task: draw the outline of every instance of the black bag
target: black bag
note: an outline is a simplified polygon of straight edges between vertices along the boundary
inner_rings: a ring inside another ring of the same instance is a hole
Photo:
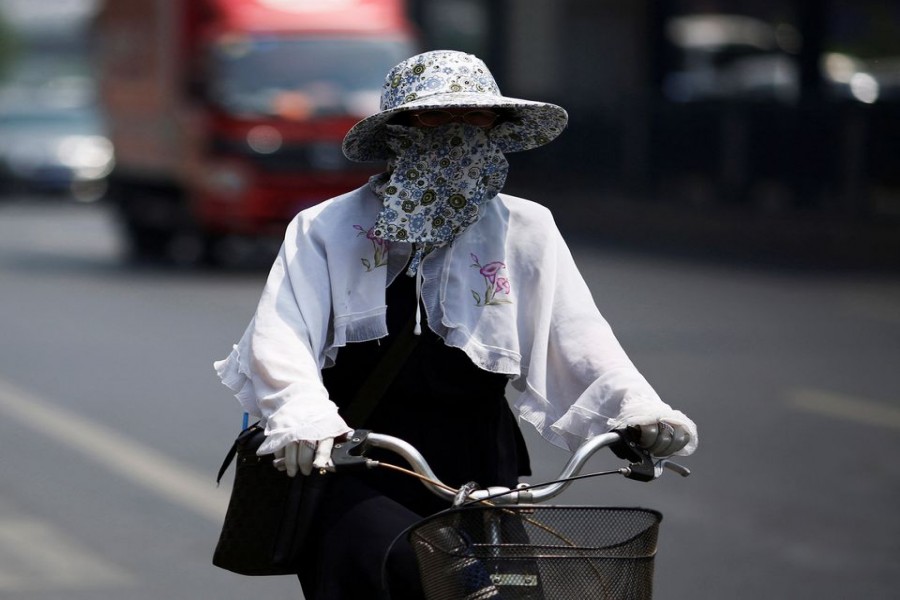
[[[326,489],[327,477],[315,472],[311,475],[290,477],[273,467],[274,454],[257,456],[256,451],[265,439],[264,430],[256,424],[240,433],[219,472],[219,481],[232,460],[237,457],[237,464],[232,492],[220,536],[213,555],[213,565],[243,575],[286,575],[296,573],[300,550],[312,521],[312,517]]]
[[[257,456],[256,452],[265,439],[264,429],[254,424],[239,434],[219,471],[217,483],[236,456],[237,464],[232,492],[220,536],[213,557],[213,565],[242,575],[283,575],[296,573],[301,550],[313,521],[313,516],[326,491],[330,475],[314,472],[308,476],[289,477],[273,466],[274,454]],[[382,357],[341,415],[349,424],[361,426],[377,405],[419,341],[419,336],[413,336],[414,324],[411,319]]]

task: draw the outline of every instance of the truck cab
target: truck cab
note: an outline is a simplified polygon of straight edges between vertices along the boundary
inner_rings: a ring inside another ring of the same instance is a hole
[[[279,240],[288,221],[300,210],[363,184],[382,165],[350,163],[341,152],[341,140],[355,122],[377,111],[383,77],[391,67],[417,51],[415,33],[406,18],[402,2],[388,0],[109,0],[98,16],[97,27],[101,94],[116,155],[116,168],[110,178],[110,198],[116,208],[134,256],[185,262],[227,262],[235,252],[269,251]]]

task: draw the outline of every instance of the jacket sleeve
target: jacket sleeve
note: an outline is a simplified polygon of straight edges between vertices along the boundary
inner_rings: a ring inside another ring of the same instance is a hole
[[[540,254],[541,299],[533,298],[531,304],[539,307],[531,322],[532,342],[526,366],[526,377],[514,383],[523,393],[517,404],[523,417],[534,425],[552,443],[573,450],[585,440],[627,424],[647,424],[662,418],[685,425],[691,435],[691,442],[677,454],[686,455],[692,453],[697,445],[696,425],[683,413],[672,408],[662,400],[628,357],[607,322],[601,314],[560,233],[554,225],[546,237],[547,243]]]
[[[322,382],[321,375],[331,316],[331,291],[323,246],[309,230],[309,221],[298,217],[288,227],[284,242],[270,272],[254,317],[241,339],[226,359],[214,364],[221,381],[232,390],[246,411],[265,420],[266,440],[259,450],[260,454],[270,453],[294,441],[317,440],[342,435],[352,430],[339,415]]]

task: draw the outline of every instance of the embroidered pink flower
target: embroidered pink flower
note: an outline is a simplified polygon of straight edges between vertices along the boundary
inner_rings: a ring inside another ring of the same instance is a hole
[[[365,235],[368,240],[372,242],[374,249],[373,262],[366,258],[361,258],[361,262],[365,266],[367,271],[371,271],[376,268],[387,264],[387,254],[388,242],[382,238],[374,236],[374,226],[367,229],[358,224],[353,226],[358,232],[357,236]]]
[[[508,296],[511,291],[511,285],[508,277],[501,276],[506,269],[505,263],[498,261],[490,262],[481,266],[478,256],[473,253],[470,256],[473,262],[472,267],[479,269],[479,274],[484,278],[485,286],[484,295],[479,294],[475,289],[471,290],[472,294],[477,306],[483,306],[503,304],[508,304],[513,303],[507,298],[501,296]]]
[[[498,261],[494,261],[483,266],[480,270],[480,274],[484,276],[492,285],[495,281],[498,273],[501,269],[505,268],[505,264]]]

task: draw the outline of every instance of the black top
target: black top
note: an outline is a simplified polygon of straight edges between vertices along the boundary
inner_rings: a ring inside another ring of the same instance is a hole
[[[422,314],[422,333],[395,379],[365,423],[349,423],[352,427],[368,429],[404,439],[420,450],[441,481],[456,487],[473,480],[483,487],[494,485],[514,487],[519,476],[530,475],[529,460],[524,440],[505,397],[505,390],[509,380],[505,375],[487,372],[475,366],[463,351],[448,346],[428,328],[424,308]],[[346,407],[398,335],[414,316],[416,308],[415,279],[401,273],[387,290],[387,323],[389,335],[381,340],[350,344],[340,349],[335,365],[323,371],[324,384],[339,408]],[[362,475],[369,484],[421,514],[426,514],[446,507],[415,479],[383,470]],[[385,454],[383,460],[404,466],[404,461],[393,455]]]

